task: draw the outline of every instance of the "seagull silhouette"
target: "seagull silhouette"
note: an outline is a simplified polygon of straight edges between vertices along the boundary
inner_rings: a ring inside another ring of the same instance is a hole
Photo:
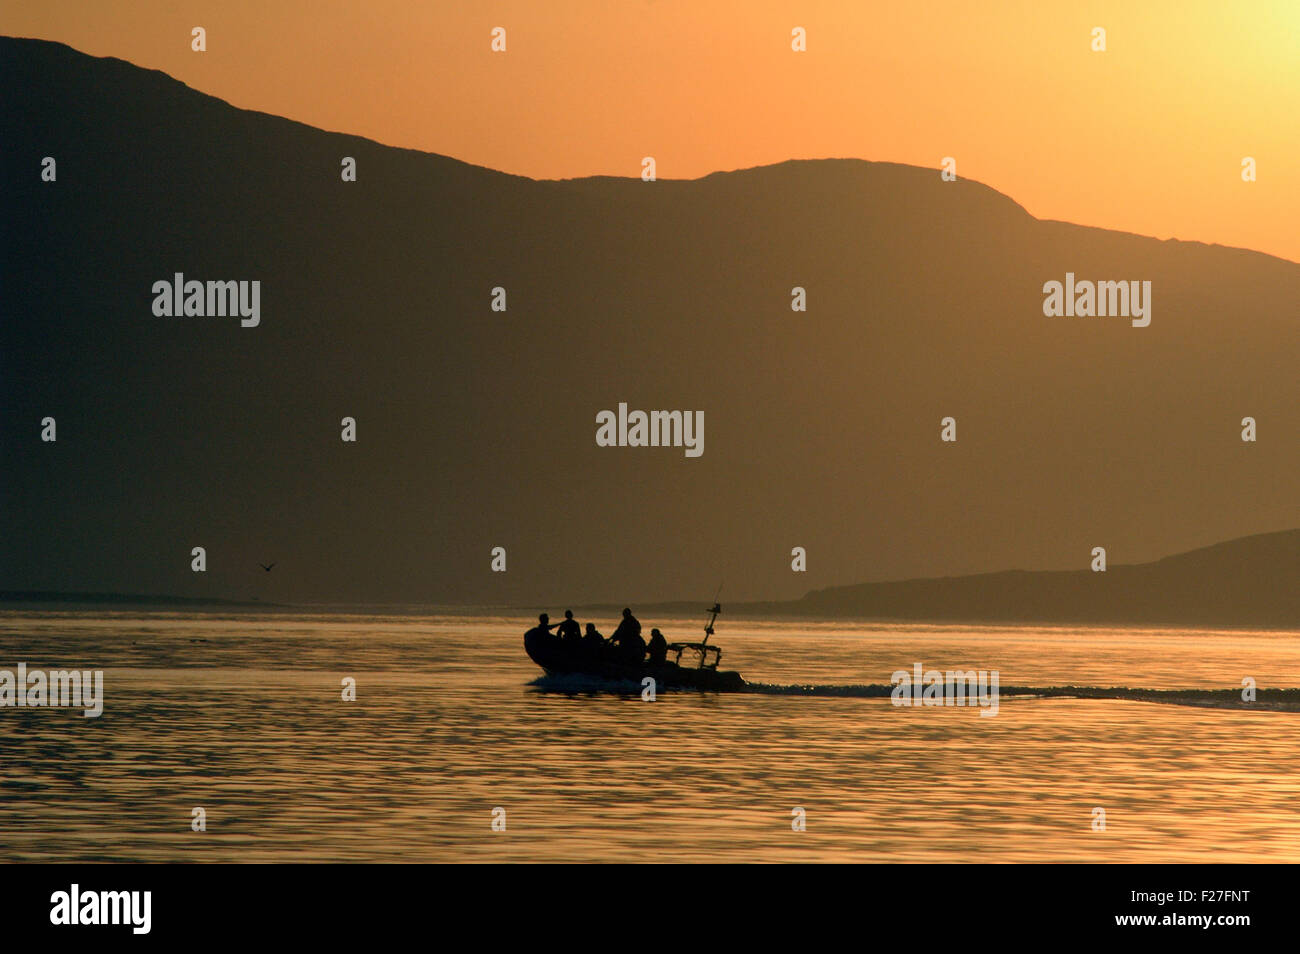
[[[259,562],[259,566],[267,572],[269,573],[276,564],[275,562],[268,564],[262,564]]]

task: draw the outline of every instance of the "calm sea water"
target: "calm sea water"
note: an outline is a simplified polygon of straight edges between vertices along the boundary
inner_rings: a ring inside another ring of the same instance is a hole
[[[634,694],[552,692],[529,685],[540,673],[521,651],[527,620],[438,616],[250,615],[0,612],[0,669],[103,669],[106,700],[102,717],[88,720],[77,710],[0,708],[0,859],[8,861],[1300,861],[1300,714],[1109,700],[1003,698],[995,718],[967,708],[897,708],[886,699],[662,693],[651,703]],[[912,667],[998,669],[1003,684],[1228,688],[1250,675],[1262,686],[1300,686],[1300,634],[820,624],[765,625],[732,620],[714,639],[725,648],[723,665],[764,683],[887,684],[893,670]],[[697,638],[700,620],[657,622],[672,639]],[[341,701],[343,677],[356,678],[357,702]],[[207,831],[190,831],[194,807],[206,809]],[[505,809],[506,831],[491,830],[494,808]],[[795,807],[806,812],[806,831],[790,827]],[[1097,807],[1106,810],[1106,831],[1091,830]]]

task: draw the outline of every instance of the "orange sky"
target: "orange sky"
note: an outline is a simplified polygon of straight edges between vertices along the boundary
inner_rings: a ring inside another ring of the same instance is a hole
[[[10,0],[0,10],[0,33],[58,40],[91,54],[116,56],[169,74],[234,104],[528,176],[639,175],[642,156],[655,156],[661,178],[678,178],[796,158],[853,157],[937,166],[942,156],[955,156],[959,175],[991,184],[1042,218],[1253,248],[1300,262],[1300,0],[1131,0],[1127,2],[951,0],[788,0],[467,0],[460,2],[377,0],[222,0],[218,2]],[[506,27],[508,52],[494,55],[488,47],[492,26]],[[208,53],[190,51],[190,29],[207,28]],[[791,52],[790,30],[807,28],[808,52]],[[1258,160],[1258,182],[1241,181],[1242,156]],[[1107,52],[1089,50],[1094,26],[1107,29]]]

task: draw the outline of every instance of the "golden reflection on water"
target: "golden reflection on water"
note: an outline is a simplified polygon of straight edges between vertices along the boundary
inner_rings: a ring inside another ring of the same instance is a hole
[[[0,709],[0,855],[7,861],[1177,861],[1299,861],[1300,713],[1237,711],[1124,701],[1003,698],[995,718],[962,708],[896,708],[884,699],[661,693],[653,704],[632,695],[543,693],[527,684],[540,673],[522,653],[523,618],[22,614],[0,613],[0,668],[104,668],[105,714],[88,720],[77,710]],[[1236,687],[1248,675],[1262,686],[1300,686],[1300,635],[1091,629],[751,624],[735,620],[717,635],[727,667],[764,683],[884,683],[900,667],[999,669],[1002,685],[1120,685],[1159,688]],[[665,623],[670,640],[694,634],[698,620]],[[357,678],[357,702],[339,699],[344,675]],[[190,831],[191,809],[206,809],[207,832]],[[490,830],[494,807],[506,810],[506,832]],[[1106,832],[1090,830],[1096,807],[1106,809]],[[791,831],[795,807],[806,811],[807,830]]]

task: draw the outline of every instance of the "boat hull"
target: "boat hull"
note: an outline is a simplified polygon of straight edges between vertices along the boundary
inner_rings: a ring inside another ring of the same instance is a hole
[[[641,683],[646,676],[655,679],[656,690],[666,688],[686,688],[706,691],[729,692],[745,691],[746,683],[738,672],[706,668],[689,668],[670,663],[633,665],[605,657],[596,658],[589,652],[580,647],[576,649],[567,646],[552,634],[533,628],[525,634],[524,645],[529,657],[550,676],[580,675],[608,681]]]

